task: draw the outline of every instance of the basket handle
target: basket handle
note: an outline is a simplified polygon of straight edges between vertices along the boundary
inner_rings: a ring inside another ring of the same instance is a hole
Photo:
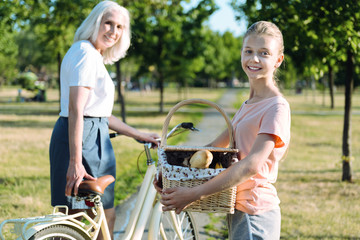
[[[233,134],[233,130],[231,122],[229,118],[222,108],[218,105],[215,103],[208,100],[197,98],[192,99],[184,100],[178,103],[171,109],[170,110],[164,122],[163,128],[162,131],[162,139],[160,147],[162,147],[162,148],[166,146],[168,126],[169,126],[170,120],[174,113],[181,107],[185,105],[197,103],[208,105],[214,108],[220,112],[224,118],[226,122],[229,133],[229,148],[233,148],[234,146]]]

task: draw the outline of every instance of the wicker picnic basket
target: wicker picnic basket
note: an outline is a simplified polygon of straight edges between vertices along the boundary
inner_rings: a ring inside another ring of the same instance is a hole
[[[225,168],[212,168],[200,169],[192,168],[176,165],[176,161],[189,157],[198,150],[209,150],[213,155],[213,165],[217,162],[221,162],[223,166],[229,166],[234,159],[236,158],[238,150],[233,148],[234,143],[233,138],[233,130],[231,122],[225,112],[216,104],[210,101],[202,99],[189,99],[178,103],[170,110],[165,120],[162,131],[162,141],[158,151],[159,163],[162,173],[163,188],[169,188],[181,186],[184,187],[194,187],[204,183],[217,175],[221,172],[225,170]],[[167,145],[167,141],[166,137],[170,120],[174,113],[181,107],[189,104],[203,104],[211,106],[220,112],[225,119],[229,133],[230,139],[230,144],[229,148],[223,148],[196,146],[175,146]],[[204,212],[211,212],[234,213],[235,200],[236,194],[236,187],[233,187],[209,196],[201,200],[195,201],[186,208],[185,211]]]

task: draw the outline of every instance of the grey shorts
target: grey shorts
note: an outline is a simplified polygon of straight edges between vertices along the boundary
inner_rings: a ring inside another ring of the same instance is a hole
[[[252,215],[236,210],[234,214],[227,214],[227,220],[229,232],[229,240],[276,240],[280,239],[281,218],[281,214],[280,209],[275,209],[263,213],[258,215]]]
[[[83,147],[83,164],[87,172],[94,177],[100,177],[104,175],[109,175],[116,176],[116,165],[115,156],[109,136],[108,119],[106,118],[84,118]],[[65,196],[66,176],[69,163],[69,157],[68,124],[68,118],[60,117],[57,121],[53,130],[51,139],[49,152],[50,158],[51,197],[51,203],[53,206],[60,205],[66,205],[71,209],[86,209],[88,208],[83,201],[78,201],[73,197],[69,197]],[[114,207],[114,182],[106,188],[102,197],[102,201],[105,209],[108,209]]]

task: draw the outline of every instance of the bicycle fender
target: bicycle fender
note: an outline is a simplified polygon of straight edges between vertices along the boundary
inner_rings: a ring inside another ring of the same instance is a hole
[[[161,201],[157,201],[154,207],[153,206],[153,210],[149,227],[148,239],[151,240],[156,240],[157,238],[157,234],[159,233],[160,229],[160,223],[162,211],[162,206],[160,202]]]
[[[78,231],[78,232],[82,232],[86,239],[91,240],[91,238],[87,232],[80,226],[72,222],[68,221],[60,221],[58,222],[51,222],[39,223],[26,230],[26,232],[22,235],[24,236],[17,239],[18,240],[27,240],[37,232],[42,230],[50,226],[57,225],[65,225],[70,227]]]

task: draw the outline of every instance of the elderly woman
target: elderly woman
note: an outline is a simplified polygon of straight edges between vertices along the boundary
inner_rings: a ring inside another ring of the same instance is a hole
[[[60,116],[56,123],[52,134],[50,147],[51,183],[51,205],[68,205],[71,214],[89,208],[82,202],[77,202],[72,195],[77,195],[79,183],[84,179],[92,180],[104,175],[116,175],[115,158],[112,146],[109,137],[109,128],[119,133],[139,140],[156,143],[157,134],[141,132],[127,125],[111,114],[114,101],[114,86],[104,64],[111,64],[124,57],[130,45],[130,21],[128,11],[123,7],[112,1],[102,1],[94,8],[75,33],[74,42],[62,61],[60,78],[61,88],[61,107]],[[102,199],[110,231],[112,234],[115,220],[114,197],[114,184],[111,184],[105,191]]]

